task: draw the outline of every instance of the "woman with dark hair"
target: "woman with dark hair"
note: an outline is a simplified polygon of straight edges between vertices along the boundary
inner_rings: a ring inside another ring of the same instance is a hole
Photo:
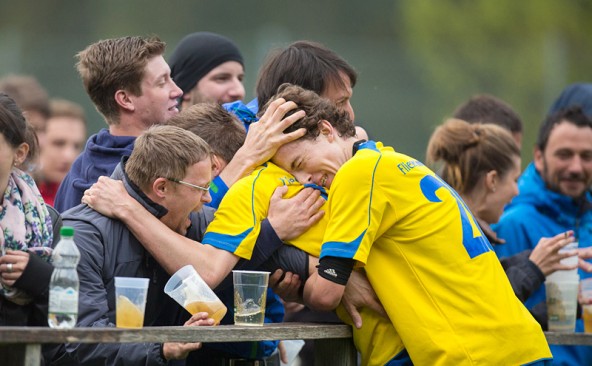
[[[37,138],[31,126],[25,120],[21,111],[13,100],[4,93],[0,93],[0,191],[2,195],[0,199],[0,227],[2,231],[0,238],[0,326],[47,326],[47,316],[48,287],[53,268],[49,262],[53,243],[57,236],[59,219],[52,225],[49,209],[45,204],[38,189],[30,175],[25,172],[35,160],[37,148]],[[13,364],[20,355],[13,349],[8,350],[0,347],[0,364]]]

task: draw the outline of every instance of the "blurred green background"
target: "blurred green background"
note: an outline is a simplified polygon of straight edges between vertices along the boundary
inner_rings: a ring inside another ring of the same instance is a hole
[[[178,41],[188,33],[207,30],[223,34],[236,41],[245,58],[247,100],[252,98],[259,66],[269,50],[302,39],[318,41],[336,51],[355,67],[359,75],[353,99],[357,123],[365,127],[373,138],[393,146],[398,150],[423,160],[428,139],[434,127],[442,122],[461,103],[475,93],[490,93],[510,103],[521,116],[525,124],[523,147],[523,166],[532,158],[532,147],[538,127],[551,103],[565,86],[575,81],[591,81],[592,49],[590,42],[592,31],[592,0],[499,0],[385,1],[334,0],[318,1],[248,0],[234,1],[156,1],[20,0],[16,2],[0,0],[0,76],[11,73],[31,74],[37,77],[53,97],[63,97],[80,103],[85,107],[90,122],[89,133],[93,133],[105,125],[84,91],[74,66],[76,53],[97,40],[128,35],[157,35],[168,44],[165,57],[169,56]]]

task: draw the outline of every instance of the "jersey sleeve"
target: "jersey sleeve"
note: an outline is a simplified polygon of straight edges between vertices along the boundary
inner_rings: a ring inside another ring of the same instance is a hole
[[[202,242],[204,244],[208,244],[220,249],[226,250],[244,259],[250,259],[258,236],[261,229],[261,222],[267,215],[269,202],[275,187],[267,182],[265,175],[261,174],[265,169],[265,167],[240,180],[231,187],[225,196],[215,214],[214,219],[208,228]]]
[[[360,157],[356,156],[343,165],[336,175],[332,185],[328,203],[330,217],[324,237],[321,253],[321,257],[328,256],[352,258],[360,262],[365,263],[375,238],[387,205],[376,179],[377,171],[380,165],[381,153],[374,152]]]

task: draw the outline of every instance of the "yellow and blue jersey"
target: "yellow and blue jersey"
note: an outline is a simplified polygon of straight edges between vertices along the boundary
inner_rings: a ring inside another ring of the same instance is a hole
[[[258,168],[250,175],[241,179],[230,188],[215,214],[214,220],[210,223],[202,242],[231,252],[244,259],[250,259],[256,240],[261,228],[261,221],[267,217],[270,199],[277,187],[282,186],[288,186],[288,191],[284,197],[291,198],[304,188],[291,174],[269,162]],[[404,346],[390,321],[367,309],[361,311],[363,323],[362,329],[353,328],[355,346],[362,356],[363,365],[375,366],[384,365],[398,355],[404,354]],[[290,240],[290,244],[316,257],[320,255],[321,244],[328,218],[326,214],[321,220],[299,237]],[[350,322],[348,314],[341,307],[337,313],[343,321]],[[320,209],[326,209],[326,204]]]
[[[290,198],[294,196],[304,188],[292,175],[272,163],[269,162],[255,170],[252,174],[239,180],[228,191],[215,214],[214,219],[209,225],[202,242],[231,252],[244,259],[250,259],[257,238],[261,229],[261,222],[267,217],[269,204],[275,189],[281,186],[287,186],[288,190],[283,198]],[[320,253],[320,245],[327,219],[323,218],[303,234],[288,243],[314,256],[318,257]]]
[[[336,173],[325,214],[329,218],[324,237],[321,256],[352,258],[365,267],[368,278],[401,338],[414,364],[450,365],[471,364],[525,364],[552,358],[541,327],[516,297],[500,263],[467,207],[458,194],[419,161],[396,152],[391,148],[369,141]]]

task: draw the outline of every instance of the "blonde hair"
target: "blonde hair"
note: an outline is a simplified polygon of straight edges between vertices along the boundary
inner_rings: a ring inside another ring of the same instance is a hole
[[[520,151],[510,132],[499,126],[491,124],[470,124],[460,119],[449,119],[442,125],[436,128],[429,141],[426,155],[428,164],[441,163],[440,169],[436,169],[442,178],[460,194],[468,194],[473,190],[484,174],[494,169],[502,177],[510,171],[514,165],[513,157],[520,157]]]
[[[207,143],[197,135],[178,127],[157,125],[150,128],[136,139],[133,151],[125,167],[126,172],[131,181],[143,189],[147,189],[158,177],[182,180],[186,175],[187,168],[206,159],[211,159],[212,152]]]

